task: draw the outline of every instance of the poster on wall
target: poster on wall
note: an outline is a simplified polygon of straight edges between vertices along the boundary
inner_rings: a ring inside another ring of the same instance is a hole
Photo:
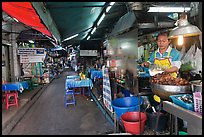
[[[38,55],[38,56],[42,55],[42,56],[46,54],[45,51],[45,49],[43,48],[18,48],[18,55]]]
[[[44,56],[29,56],[29,61],[30,63],[39,62],[43,62],[45,58]]]
[[[45,58],[45,56],[33,56],[21,55],[20,58],[20,63],[32,63],[39,62],[43,62]]]
[[[29,63],[29,56],[25,55],[21,55],[20,58],[20,63],[26,64],[24,63]]]
[[[103,79],[103,102],[106,108],[111,112],[113,112],[113,109],[111,104],[112,100],[111,93],[110,81],[108,72],[108,68],[102,67]]]
[[[98,54],[97,50],[80,50],[80,56],[97,56]]]

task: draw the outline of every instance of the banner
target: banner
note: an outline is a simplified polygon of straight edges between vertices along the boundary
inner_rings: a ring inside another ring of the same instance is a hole
[[[43,48],[18,48],[18,55],[29,55],[27,56],[31,55],[30,56],[34,55],[38,55],[39,56],[40,55],[45,56],[46,52],[45,54],[45,49]]]
[[[108,68],[105,68],[105,66],[102,67],[103,79],[103,102],[107,109],[111,112],[113,112],[113,109],[111,104],[112,102],[111,92],[110,81],[109,77]]]
[[[98,55],[97,50],[80,50],[80,56],[97,56]]]
[[[45,49],[43,48],[18,48],[18,55],[20,55],[20,63],[30,63],[39,62],[43,62],[45,58],[46,54]]]

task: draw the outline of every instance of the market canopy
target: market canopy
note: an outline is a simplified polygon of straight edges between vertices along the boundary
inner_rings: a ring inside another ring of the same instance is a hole
[[[52,17],[54,23],[55,22],[57,28],[60,34],[62,42],[62,46],[67,47],[65,46],[72,45],[79,45],[82,41],[86,41],[89,34],[90,38],[89,41],[95,41],[99,40],[103,41],[113,30],[116,24],[120,19],[122,17],[130,11],[134,11],[136,19],[134,20],[139,24],[132,25],[134,22],[130,22],[132,26],[129,26],[132,28],[137,26],[139,29],[139,34],[146,34],[160,30],[165,28],[173,28],[176,21],[176,18],[175,20],[169,17],[169,13],[153,13],[147,12],[150,6],[178,6],[189,7],[191,2],[131,2],[115,2],[115,4],[111,6],[111,4],[111,2],[43,2],[43,8],[47,10]],[[105,15],[100,24],[97,25],[98,21],[102,18],[103,14]],[[93,34],[90,35],[90,31],[91,33],[96,25],[97,26]],[[72,36],[74,38],[64,41],[62,41]],[[109,11],[105,10],[110,6],[112,7]],[[137,4],[140,7],[142,8],[137,8]],[[130,20],[126,18],[126,22]],[[42,18],[44,17],[40,15]]]
[[[10,16],[14,18],[28,26],[39,31],[44,34],[50,37],[52,37],[51,33],[49,31],[46,27],[42,22],[40,18],[36,12],[36,11],[33,7],[31,3],[32,2],[2,2],[2,10],[5,12]]]
[[[121,27],[120,23],[122,23],[125,25],[129,25],[127,29],[131,29],[137,27],[139,36],[155,32],[156,31],[160,31],[163,29],[170,29],[175,27],[175,23],[177,19],[174,12],[166,13],[153,12],[148,12],[149,7],[157,7],[161,6],[172,7],[190,7],[192,4],[192,10],[195,10],[195,3],[191,2],[126,2],[117,2],[113,5],[109,2],[2,2],[3,10],[11,16],[17,18],[19,21],[24,22],[28,25],[42,32],[42,33],[53,37],[56,42],[59,38],[61,42],[56,44],[62,44],[63,47],[69,47],[73,45],[78,46],[81,42],[86,41],[89,35],[90,37],[89,41],[103,41],[114,30],[112,29],[118,30],[117,26]],[[127,22],[131,24],[124,24],[129,19],[128,12],[133,11],[135,16],[130,16],[134,18],[132,18],[132,22]],[[98,22],[102,17],[104,17],[99,25]],[[107,10],[111,6],[111,9]],[[90,47],[93,45],[89,45]],[[122,20],[119,22],[117,21]]]

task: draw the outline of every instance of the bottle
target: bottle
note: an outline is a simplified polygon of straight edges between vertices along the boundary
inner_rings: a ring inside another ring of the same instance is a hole
[[[2,84],[5,84],[6,83],[4,79],[2,80]]]

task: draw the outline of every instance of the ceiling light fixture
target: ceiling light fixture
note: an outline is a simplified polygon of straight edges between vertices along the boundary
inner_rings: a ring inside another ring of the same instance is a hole
[[[96,27],[95,26],[91,32],[92,35],[96,30]]]
[[[97,25],[98,27],[104,18],[105,16],[105,13],[103,13],[99,20],[98,19]],[[115,3],[116,2],[110,2],[109,6],[106,8],[106,13],[109,12],[109,11],[111,8]]]
[[[72,39],[78,36],[80,34],[76,34],[63,40],[62,42]]]
[[[174,38],[178,37],[182,35],[183,37],[192,36],[196,36],[201,34],[201,33],[200,29],[196,26],[192,25],[188,22],[186,13],[182,13],[180,16],[180,18],[181,19],[177,20],[176,25],[178,27],[173,28],[170,32],[169,34],[169,38]]]
[[[191,8],[189,7],[149,7],[148,13],[149,12],[176,12],[174,13],[179,12],[186,12],[191,10]]]
[[[17,22],[19,22],[16,18],[12,18]]]
[[[90,38],[90,36],[88,36],[87,39],[88,41]]]
[[[28,40],[30,41],[28,42],[33,44],[35,42],[32,40]]]
[[[104,12],[101,17],[97,23],[97,25],[98,27],[104,18],[105,16]]]
[[[110,2],[109,6],[106,8],[106,12],[110,12],[109,11],[111,8],[115,3],[116,2]]]

